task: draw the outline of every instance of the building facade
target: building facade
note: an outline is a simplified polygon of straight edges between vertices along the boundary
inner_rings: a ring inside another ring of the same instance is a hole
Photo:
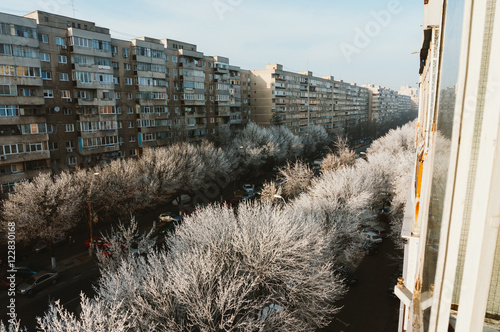
[[[323,77],[315,77],[312,72],[293,72],[284,70],[281,64],[266,65],[266,70],[251,70],[251,77],[250,100],[252,104],[251,111],[251,119],[260,125],[267,126],[274,124],[284,124],[295,133],[304,132],[310,124],[322,126],[328,131],[344,128],[368,121],[369,113],[368,90],[350,83],[334,80],[333,76]]]
[[[418,105],[419,99],[418,88],[411,87],[406,85],[401,85],[399,92],[398,90],[399,95],[410,96],[412,104],[410,105],[412,106],[411,110],[414,111],[418,111]]]
[[[392,119],[397,115],[399,109],[399,105],[398,92],[378,85],[372,84],[361,85],[369,90],[369,95],[371,115],[371,121],[377,123],[390,121]]]
[[[97,26],[92,22],[36,11],[22,17],[0,13],[0,87],[0,146],[0,175],[1,193],[13,192],[15,182],[32,177],[42,171],[58,171],[95,165],[103,161],[140,155],[143,148],[163,146],[179,141],[197,142],[225,131],[245,125],[249,121],[250,103],[248,96],[250,72],[229,64],[228,57],[208,56],[197,50],[196,45],[175,40],[140,37],[128,41],[112,38],[109,29]]]

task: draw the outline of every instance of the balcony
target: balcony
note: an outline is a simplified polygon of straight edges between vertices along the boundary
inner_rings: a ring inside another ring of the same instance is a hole
[[[90,147],[85,147],[79,151],[80,154],[84,156],[95,154],[111,152],[119,151],[120,149],[120,144],[115,144],[106,146]]]

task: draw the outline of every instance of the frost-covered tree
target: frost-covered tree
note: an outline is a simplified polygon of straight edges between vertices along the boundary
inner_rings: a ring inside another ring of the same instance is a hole
[[[284,194],[289,197],[293,197],[298,195],[308,189],[311,183],[312,178],[314,177],[314,173],[310,167],[306,164],[300,161],[293,163],[288,163],[285,167],[281,168],[279,172],[279,176],[283,181],[281,186]]]
[[[23,242],[38,240],[46,244],[51,253],[52,268],[56,266],[53,243],[56,239],[66,236],[70,230],[77,225],[83,202],[81,187],[75,185],[72,177],[67,171],[53,177],[49,174],[42,174],[29,181],[25,181],[16,185],[16,193],[10,194],[3,203],[2,228],[6,229],[8,223],[15,223],[16,235],[16,240]]]
[[[309,125],[306,131],[301,137],[304,148],[304,155],[307,157],[313,157],[326,148],[329,142],[329,138],[328,134],[324,128],[324,127],[317,125]]]
[[[329,153],[323,160],[321,167],[322,172],[330,171],[334,171],[345,166],[351,166],[355,164],[356,160],[356,155],[354,151],[350,149],[347,143],[347,139],[338,137],[334,144],[335,148],[335,152]]]
[[[81,299],[82,314],[78,319],[56,304],[39,321],[42,331],[101,331],[107,328],[111,331],[119,330],[152,331],[313,331],[326,325],[338,309],[333,303],[345,292],[344,287],[332,272],[328,235],[321,220],[295,209],[287,209],[269,204],[241,204],[236,214],[231,208],[210,206],[187,218],[177,230],[175,235],[167,239],[168,254],[164,251],[154,251],[146,257],[126,257],[116,269],[104,268],[97,289],[98,296],[94,300]],[[117,324],[117,329],[111,327],[113,323]]]
[[[277,196],[282,196],[282,187],[273,181],[270,182],[268,182],[264,183],[263,188],[260,195],[260,199],[263,201],[270,202],[274,202],[281,199]]]

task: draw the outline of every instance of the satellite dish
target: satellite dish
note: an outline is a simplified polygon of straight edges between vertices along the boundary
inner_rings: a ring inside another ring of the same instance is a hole
[[[60,108],[56,106],[54,109],[55,112],[59,112],[60,110]]]

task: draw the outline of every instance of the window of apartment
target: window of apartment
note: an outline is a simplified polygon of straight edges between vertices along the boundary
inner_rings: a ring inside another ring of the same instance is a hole
[[[134,128],[134,122],[132,121],[128,121],[128,128]]]
[[[62,81],[69,81],[69,78],[68,73],[59,73],[59,80]]]
[[[4,194],[11,193],[15,193],[15,184],[17,183],[3,183],[0,185],[1,193]]]
[[[66,124],[65,127],[65,132],[74,132],[74,124]]]
[[[17,167],[17,165],[13,164],[12,165],[0,166],[0,174],[11,174],[16,173],[18,172]]]
[[[119,78],[117,77],[113,77],[113,83],[115,84],[119,84]]]
[[[52,80],[52,72],[50,71],[42,71],[41,74],[42,79],[47,80]]]
[[[131,150],[130,151],[130,156],[137,156],[137,149],[133,149]]]
[[[176,95],[174,95],[174,100],[178,100],[178,96]]]
[[[132,100],[133,98],[133,94],[132,93],[128,93],[127,98],[128,96],[128,100]]]
[[[44,90],[44,98],[54,98],[54,95],[53,90]]]
[[[67,57],[63,55],[58,55],[58,63],[66,64],[67,62]]]
[[[132,82],[132,78],[125,78],[125,85],[132,85],[133,83]]]
[[[37,77],[37,78],[41,77],[41,72],[40,68],[34,67],[21,66],[17,66],[16,69],[17,76],[32,77]]]
[[[71,97],[70,91],[68,90],[61,90],[61,98],[64,99],[70,99]]]
[[[211,117],[213,118],[210,118],[210,123],[215,123],[215,118]]]
[[[39,54],[40,56],[40,60],[44,62],[50,62],[50,54],[46,53],[41,53]]]
[[[131,67],[129,63],[124,63],[124,70],[131,70]]]
[[[136,140],[135,135],[131,135],[130,137],[129,135],[129,142],[135,142]]]
[[[0,44],[0,55],[12,55],[12,46],[8,44]]]
[[[66,141],[66,148],[68,149],[72,149],[76,146],[75,145],[74,141]]]
[[[12,116],[19,116],[19,107],[16,105],[0,105],[0,115],[1,117]]]
[[[117,99],[121,99],[121,92],[115,92],[114,94],[114,98]]]
[[[69,156],[68,158],[67,156],[67,161],[68,165],[76,165],[77,162],[76,157],[77,156]]]
[[[119,63],[117,62],[112,62],[112,67],[115,69],[119,69]]]
[[[65,39],[60,37],[56,37],[56,45],[65,46]]]
[[[118,52],[118,48],[117,46],[113,46],[111,47],[112,55],[115,56]]]
[[[122,114],[121,109],[121,107],[116,107],[116,113],[118,114]]]
[[[178,73],[177,69],[173,69],[173,76],[177,76],[178,74]]]
[[[122,51],[122,55],[124,58],[128,58],[130,55],[130,49],[126,48],[123,48]]]
[[[131,107],[127,107],[127,114],[133,114],[133,108]]]
[[[49,42],[49,38],[48,35],[44,34],[40,34],[39,37],[39,41],[44,42],[42,43],[47,43]]]
[[[49,145],[49,149],[52,150],[58,150],[59,148],[59,143],[57,142],[51,142]]]
[[[213,128],[210,130],[211,134],[215,134],[215,128]]]
[[[172,62],[177,62],[177,56],[172,56]]]
[[[63,110],[63,114],[66,115],[70,115],[72,114],[72,110],[69,108],[64,108]]]

